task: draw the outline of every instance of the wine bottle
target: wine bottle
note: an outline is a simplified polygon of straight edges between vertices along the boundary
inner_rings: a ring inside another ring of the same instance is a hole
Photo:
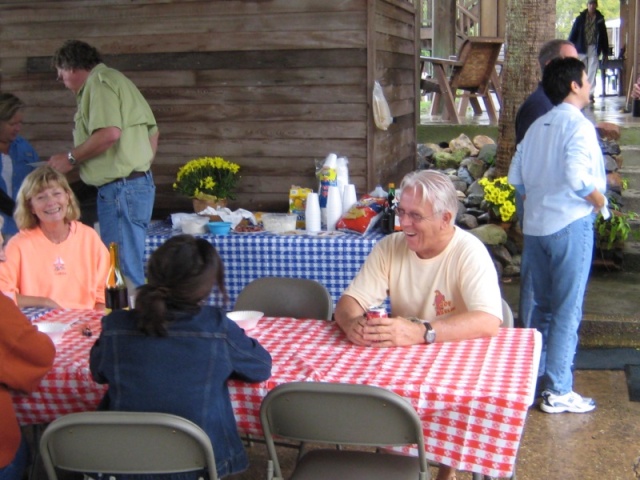
[[[385,212],[383,218],[383,229],[384,233],[393,233],[395,230],[396,217],[395,210],[395,183],[389,183],[388,187],[388,191],[387,200],[385,206]]]
[[[119,265],[118,245],[114,242],[109,244],[110,262],[110,267],[106,281],[105,292],[105,302],[107,313],[113,310],[128,309],[128,292],[124,277]]]

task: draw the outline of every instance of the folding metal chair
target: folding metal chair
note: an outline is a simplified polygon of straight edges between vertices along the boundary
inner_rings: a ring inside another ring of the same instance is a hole
[[[297,441],[374,447],[416,444],[419,457],[370,451],[323,449],[309,450],[297,463],[291,480],[339,479],[362,480],[412,479],[428,480],[430,476],[425,455],[425,448],[421,421],[414,409],[407,400],[394,393],[379,387],[347,384],[310,382],[294,382],[281,385],[269,392],[262,402],[260,415],[270,460],[270,478],[283,479],[274,442],[274,436]]]
[[[218,480],[212,444],[208,436],[200,427],[188,420],[171,414],[138,412],[84,412],[64,416],[57,419],[46,428],[40,440],[40,452],[49,480],[57,480],[56,468],[75,472],[117,474],[152,474],[185,472],[207,470],[210,480]]]
[[[320,283],[314,280],[301,278],[271,277],[264,277],[252,281],[242,289],[238,297],[234,309],[238,310],[255,310],[262,311],[267,316],[292,317],[330,320],[333,312],[333,302],[329,291]]]

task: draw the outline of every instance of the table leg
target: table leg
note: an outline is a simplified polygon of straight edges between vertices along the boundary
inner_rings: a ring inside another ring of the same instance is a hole
[[[438,64],[434,64],[434,74],[440,87],[442,98],[444,102],[444,106],[443,119],[445,114],[448,116],[445,118],[450,120],[457,124],[461,124],[460,119],[456,111],[453,95],[450,85],[449,85],[443,65]]]

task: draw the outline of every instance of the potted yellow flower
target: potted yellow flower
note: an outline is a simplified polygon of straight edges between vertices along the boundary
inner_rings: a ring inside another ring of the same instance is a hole
[[[507,177],[500,177],[493,180],[485,177],[477,181],[484,189],[484,200],[493,215],[502,222],[514,222],[516,219],[515,194],[515,187],[508,183]]]
[[[201,157],[189,161],[178,170],[175,183],[173,183],[173,189],[194,199],[194,208],[197,212],[206,208],[207,204],[216,205],[226,205],[226,199],[235,199],[234,192],[235,188],[240,178],[239,172],[240,168],[238,164],[227,161],[220,157]],[[196,200],[203,202],[196,206]]]

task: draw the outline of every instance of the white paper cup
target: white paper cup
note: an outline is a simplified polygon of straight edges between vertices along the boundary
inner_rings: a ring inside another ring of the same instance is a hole
[[[342,210],[343,214],[347,212],[357,201],[356,191],[355,189],[355,185],[351,184],[347,184],[349,185],[345,185],[343,194],[342,199]]]
[[[339,194],[339,190],[337,186],[330,186],[328,191],[327,206],[326,210],[327,214],[327,231],[335,231],[336,225],[342,214],[342,202]]]
[[[320,210],[318,194],[316,193],[309,193],[306,200],[305,217],[305,227],[306,231],[312,233],[318,233],[321,229],[321,214]]]

